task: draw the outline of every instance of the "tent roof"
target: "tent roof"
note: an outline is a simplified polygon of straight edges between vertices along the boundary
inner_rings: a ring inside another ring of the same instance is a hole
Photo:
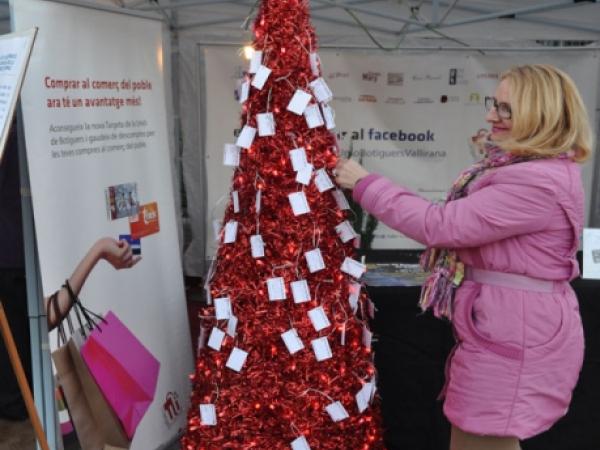
[[[475,42],[479,45],[491,42],[519,43],[528,42],[533,44],[535,40],[554,41],[597,41],[600,37],[600,5],[598,1],[556,0],[335,0],[310,0],[313,22],[317,29],[321,45],[344,46],[348,45],[372,47],[376,45],[368,36],[366,30],[370,31],[378,42],[387,47],[406,46],[416,42],[429,42],[435,46],[461,46]],[[156,0],[112,0],[124,9],[143,11],[168,17],[174,27],[183,32],[190,32],[209,42],[214,40],[238,44],[249,40],[250,34],[240,27],[249,13],[256,0]]]
[[[340,47],[351,46],[374,48],[379,44],[387,48],[419,46],[436,47],[492,46],[518,47],[542,45],[535,41],[545,41],[544,45],[575,45],[588,43],[595,47],[600,39],[600,0],[340,0],[310,0],[313,21],[322,46]],[[179,30],[182,35],[191,35],[197,40],[204,43],[216,42],[238,45],[251,39],[250,33],[241,27],[256,1],[254,0],[52,0],[62,3],[98,6],[126,13],[143,14],[168,21],[173,29]],[[0,0],[0,22],[7,24],[10,16],[7,0]],[[369,38],[367,30],[374,38]]]

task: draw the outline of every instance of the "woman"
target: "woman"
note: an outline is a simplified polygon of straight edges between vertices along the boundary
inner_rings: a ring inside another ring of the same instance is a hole
[[[527,65],[513,68],[504,73],[493,98],[486,98],[486,120],[492,128],[485,158],[462,174],[450,190],[446,204],[434,204],[378,175],[369,173],[353,161],[341,160],[337,168],[337,183],[354,191],[353,196],[366,210],[391,227],[428,246],[421,263],[433,272],[423,288],[421,306],[432,309],[435,315],[451,317],[458,343],[448,361],[444,411],[452,426],[450,450],[493,449],[512,450],[520,448],[518,441],[544,432],[566,413],[582,365],[584,344],[577,300],[568,282],[579,274],[576,256],[583,221],[584,199],[579,166],[591,153],[591,134],[584,105],[574,84],[568,75],[549,65]]]

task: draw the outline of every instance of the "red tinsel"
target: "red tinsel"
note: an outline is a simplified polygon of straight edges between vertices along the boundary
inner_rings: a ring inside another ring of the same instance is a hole
[[[210,286],[211,298],[228,296],[231,300],[233,313],[239,319],[236,338],[227,335],[219,352],[205,347],[198,353],[186,434],[182,439],[182,449],[289,449],[292,441],[303,434],[312,449],[384,449],[378,401],[362,413],[358,411],[355,396],[364,384],[374,378],[373,354],[362,343],[363,327],[367,325],[367,297],[361,293],[358,311],[353,313],[348,300],[351,277],[339,270],[344,259],[353,255],[352,243],[343,244],[334,227],[346,219],[346,213],[339,209],[331,191],[320,193],[313,182],[304,187],[296,182],[289,155],[291,149],[304,146],[309,161],[318,169],[325,168],[331,177],[338,158],[336,137],[324,127],[308,129],[304,117],[285,110],[297,87],[310,92],[309,83],[316,78],[312,72],[308,53],[316,51],[316,36],[310,23],[307,0],[263,0],[254,28],[254,49],[263,51],[263,63],[273,71],[261,91],[251,87],[249,99],[243,105],[242,124],[257,127],[256,113],[274,112],[277,133],[270,137],[256,137],[250,150],[242,150],[240,164],[233,177],[232,189],[238,192],[241,210],[236,214],[231,203],[227,209],[223,223],[234,220],[239,223],[236,242],[220,245]],[[284,277],[288,300],[270,302],[266,282],[271,277]],[[312,301],[298,304],[293,301],[289,283],[301,279],[308,280]],[[305,191],[312,212],[294,217],[287,194]],[[321,362],[316,361],[310,341],[327,335],[334,357]],[[323,306],[332,326],[316,332],[306,312],[317,306]],[[326,269],[310,274],[303,253],[320,247]],[[291,356],[280,335],[293,327],[304,344],[304,349]],[[233,346],[248,352],[248,358],[239,373],[225,367]],[[213,326],[226,331],[227,321],[216,322],[214,307],[209,307],[201,312],[201,325],[209,334]],[[201,425],[199,404],[216,404],[217,426]],[[335,423],[324,408],[335,401],[341,401],[350,417]],[[249,238],[260,233],[265,244],[265,257],[252,258]],[[261,211],[257,216],[255,199],[258,188],[262,191]]]

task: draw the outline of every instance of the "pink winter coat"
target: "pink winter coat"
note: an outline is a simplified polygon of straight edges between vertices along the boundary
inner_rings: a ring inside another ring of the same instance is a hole
[[[568,282],[579,274],[575,256],[582,228],[584,198],[579,165],[569,160],[548,159],[525,162],[490,170],[473,182],[466,197],[446,204],[434,204],[378,175],[370,175],[359,182],[354,191],[354,198],[365,209],[387,225],[428,246],[455,248],[464,264],[476,268],[551,281],[551,292],[539,292],[512,286],[465,281],[456,292],[453,323],[458,344],[450,358],[445,395],[444,411],[451,423],[463,430],[474,434],[528,438],[549,428],[566,413],[583,361],[583,332],[576,297]]]

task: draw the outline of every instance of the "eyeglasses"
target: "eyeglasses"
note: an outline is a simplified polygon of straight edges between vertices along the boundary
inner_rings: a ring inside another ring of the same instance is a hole
[[[495,97],[490,97],[486,96],[484,100],[485,109],[489,112],[493,108],[495,109],[498,115],[501,119],[508,120],[512,118],[512,112],[511,108],[509,104],[504,102],[498,102]]]

